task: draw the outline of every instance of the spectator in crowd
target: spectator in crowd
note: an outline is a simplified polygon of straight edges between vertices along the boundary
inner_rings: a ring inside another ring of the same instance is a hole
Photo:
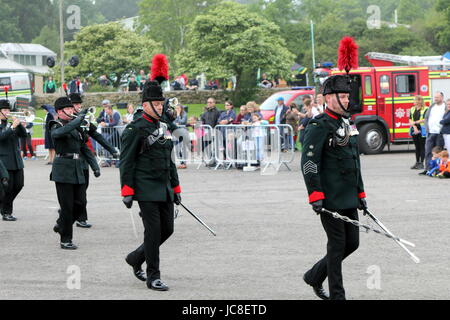
[[[440,124],[442,125],[441,133],[442,133],[446,150],[450,152],[450,99],[446,99],[446,111],[444,115],[443,119]]]
[[[247,107],[246,105],[242,105],[240,108],[240,111],[236,117],[235,122],[234,120],[233,124],[241,124],[245,121],[249,121],[250,115],[252,115],[248,112]]]
[[[221,113],[216,107],[216,100],[210,96],[207,101],[207,105],[205,109],[204,113],[201,114],[200,119],[203,125],[209,125],[214,129],[218,122]],[[212,143],[212,134],[207,136],[207,139],[204,139],[203,148],[208,150],[208,159],[213,159],[213,151],[211,143]],[[214,168],[215,164],[214,160],[207,165]]]
[[[82,85],[81,87],[80,77],[78,76],[74,76],[72,80],[69,84],[69,94],[74,93],[78,93],[82,94],[83,92]]]
[[[51,121],[56,119],[57,117],[55,110],[52,106],[48,105],[44,105],[40,107],[45,110],[46,114],[45,118],[44,137],[44,146],[48,151],[49,152],[47,165],[52,165],[55,157],[55,150],[52,138],[51,138],[49,125]]]
[[[122,121],[124,124],[128,124],[132,122],[134,117],[134,107],[132,103],[128,103],[127,107],[127,111],[125,115],[123,115],[122,120]]]
[[[424,123],[427,134],[425,145],[425,157],[427,165],[431,157],[431,150],[436,146],[444,147],[443,136],[442,138],[441,129],[442,125],[440,123],[443,118],[445,112],[446,106],[444,102],[444,97],[442,92],[436,92],[434,96],[434,103],[430,106],[428,110],[425,114],[425,119]],[[431,168],[427,167],[426,170],[418,174],[424,175]]]
[[[277,105],[274,111],[275,112],[274,123],[276,125],[281,125],[286,124],[286,115],[289,109],[285,104],[284,102],[284,98],[280,96],[277,100]],[[280,130],[282,131],[281,138],[281,147],[283,152],[287,152],[290,146],[290,138],[288,134],[285,130]]]
[[[186,90],[186,78],[181,75],[177,77],[172,83],[173,90]]]
[[[22,121],[23,128],[24,127],[25,127],[27,135],[26,137],[20,137],[20,144],[22,149],[23,159],[23,160],[27,160],[28,159],[27,152],[27,145],[28,147],[28,151],[30,152],[31,158],[32,160],[36,160],[36,157],[33,148],[32,144],[33,124],[32,122],[28,122]]]
[[[208,82],[206,86],[205,84],[205,90],[215,90],[219,89],[219,81],[217,80],[211,80],[209,81]]]
[[[425,113],[429,109],[425,107],[423,96],[417,95],[415,98],[414,104],[410,110],[410,118],[409,120],[411,127],[410,131],[415,147],[416,163],[410,169],[424,169],[425,151],[426,132],[425,131],[424,121]]]
[[[88,92],[90,85],[90,84],[87,78],[83,78],[85,79],[83,80],[81,85],[82,87],[82,92]]]
[[[220,114],[219,118],[218,119],[218,124],[222,125],[226,125],[231,124],[236,120],[236,115],[234,111],[234,107],[232,102],[230,101],[226,101],[224,105],[226,110]]]
[[[207,105],[205,108],[204,112],[201,114],[200,119],[203,124],[211,126],[213,128],[217,125],[221,112],[217,109],[216,105],[216,101],[214,98],[210,97],[207,101]]]
[[[43,91],[48,94],[55,93],[57,88],[55,81],[54,81],[52,76],[49,76],[47,80],[45,81]]]
[[[265,73],[263,73],[260,80],[259,81],[259,86],[263,88],[272,88],[274,85],[272,81],[267,78],[267,74]]]
[[[293,101],[290,105],[286,115],[286,124],[290,125],[293,129],[293,142],[295,150],[297,150],[296,146],[298,129],[299,129],[300,113],[297,106]]]
[[[319,93],[316,96],[316,106],[319,112],[319,113],[323,113],[326,108],[326,103],[323,94]]]
[[[246,103],[247,109],[247,110],[250,115],[247,120],[249,122],[246,124],[252,123],[253,119],[251,115],[255,113],[262,119],[263,117],[260,111],[259,105],[254,101],[250,101]]]
[[[145,83],[148,78],[144,71],[145,70],[140,70],[139,74],[137,78],[137,82],[138,82],[140,86],[140,90],[142,91]]]
[[[289,109],[285,104],[284,102],[284,98],[283,97],[279,97],[277,100],[277,105],[274,111],[275,113],[274,124],[278,125],[281,124],[286,124],[286,114]]]
[[[187,151],[190,144],[190,140],[189,133],[186,127],[188,126],[187,114],[185,110],[181,104],[175,106],[176,118],[173,123],[177,126],[177,130],[174,132],[174,136],[179,140],[175,142],[175,148],[181,160],[182,159],[187,159],[188,153]],[[187,166],[185,161],[181,161],[177,169],[186,169]]]
[[[440,154],[441,161],[440,162],[440,171],[438,175],[439,178],[450,178],[450,164],[448,160],[449,160],[449,153],[447,150],[443,150]]]
[[[191,79],[190,79],[188,84],[187,87],[188,90],[198,90],[199,86],[199,81],[195,78]]]
[[[308,99],[304,101],[304,107],[305,115],[301,121],[300,123],[299,130],[299,140],[301,144],[302,145],[303,145],[304,137],[304,132],[309,122],[313,117],[312,110],[312,101]]]
[[[226,125],[233,124],[233,123],[236,119],[236,115],[234,111],[234,107],[232,102],[230,101],[226,101],[224,105],[226,110],[221,113],[218,119],[218,124],[221,125]],[[222,140],[223,152],[224,159],[226,159],[226,152],[225,148],[227,143],[227,132],[231,134],[231,131],[227,131],[225,127],[220,127],[220,131],[222,136]]]
[[[131,76],[127,86],[127,92],[133,92],[140,91],[140,85],[136,80],[135,76]]]
[[[440,153],[442,152],[442,148],[439,146],[437,146],[432,149],[432,158],[430,159],[428,163],[428,167],[430,168],[426,173],[426,175],[431,177],[436,175],[439,173],[440,165]]]
[[[101,133],[108,142],[115,147],[119,145],[120,137],[119,131],[117,127],[122,125],[122,121],[120,113],[112,108],[109,100],[105,100],[102,102],[103,110],[100,114],[99,118],[97,118],[97,123],[99,124],[99,128],[101,128]],[[114,161],[108,160],[101,166],[106,167],[112,166],[110,165],[114,163],[117,168],[119,164],[118,161]]]
[[[260,127],[265,124],[268,121],[264,121],[261,116],[257,113],[253,113],[252,116],[252,136],[255,140],[255,150],[257,163],[256,166],[259,167],[263,159],[264,147],[264,140],[265,132],[263,128]]]
[[[99,78],[99,83],[102,87],[106,87],[110,85],[111,83],[108,78],[107,75],[101,75]]]

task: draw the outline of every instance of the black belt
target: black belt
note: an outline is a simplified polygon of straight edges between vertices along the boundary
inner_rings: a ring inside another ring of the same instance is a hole
[[[61,154],[57,154],[56,157],[64,158],[69,159],[79,159],[80,157],[80,155],[75,153],[63,153]]]

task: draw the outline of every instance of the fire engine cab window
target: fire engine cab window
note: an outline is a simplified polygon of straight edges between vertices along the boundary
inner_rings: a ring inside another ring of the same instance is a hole
[[[397,76],[396,77],[396,89],[397,93],[414,93],[416,90],[416,85],[415,76],[413,75],[399,75]]]
[[[390,88],[389,77],[390,76],[384,75],[380,77],[380,92],[383,94],[388,94],[390,92]]]
[[[365,76],[365,95],[368,96],[372,96],[372,89],[371,76]]]

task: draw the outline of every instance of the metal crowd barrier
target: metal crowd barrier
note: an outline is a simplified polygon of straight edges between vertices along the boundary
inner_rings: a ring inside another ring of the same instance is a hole
[[[109,143],[119,151],[120,151],[121,147],[121,136],[126,126],[104,127],[97,127],[97,132],[101,134],[105,139]],[[118,161],[118,159],[114,159],[111,153],[110,153],[104,148],[96,141],[94,139],[90,138],[92,144],[95,151],[98,162],[100,163],[104,161],[108,162],[113,161]]]
[[[188,132],[187,128],[181,127],[173,133],[174,149],[174,158],[176,163],[182,163],[197,164],[197,170],[203,165],[212,167],[216,170],[220,168],[229,169],[234,166],[236,168],[243,168],[244,171],[254,171],[259,166],[264,174],[271,166],[276,172],[284,165],[290,170],[288,164],[292,162],[294,158],[293,128],[289,125],[217,125],[214,129],[210,126],[206,125],[195,125],[192,132]]]

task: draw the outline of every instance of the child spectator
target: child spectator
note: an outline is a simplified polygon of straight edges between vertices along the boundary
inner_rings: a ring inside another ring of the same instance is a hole
[[[440,153],[442,152],[442,148],[438,146],[437,146],[432,149],[432,157],[429,163],[430,170],[427,171],[426,175],[431,177],[436,175],[439,173],[440,167]]]
[[[438,175],[439,178],[450,178],[450,163],[448,162],[449,156],[449,154],[447,150],[443,150],[445,151],[441,151],[440,156],[441,161],[440,162],[440,172]]]

